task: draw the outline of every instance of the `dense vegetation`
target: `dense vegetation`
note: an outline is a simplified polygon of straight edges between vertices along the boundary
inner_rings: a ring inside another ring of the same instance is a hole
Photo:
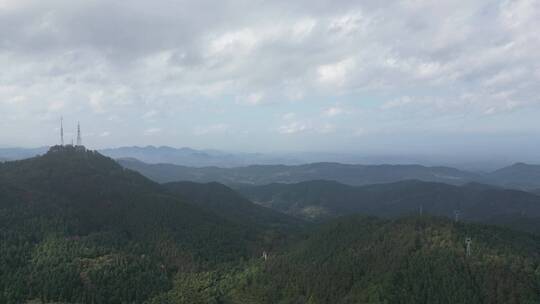
[[[56,148],[44,156],[0,165],[0,303],[20,303],[24,300],[35,298],[48,301],[88,302],[103,303],[140,302],[169,287],[173,273],[199,270],[256,256],[278,236],[243,224],[239,224],[184,202],[172,195],[163,187],[148,180],[137,173],[124,169],[112,160],[94,152],[71,147]]]
[[[312,233],[310,237],[285,252],[271,255],[268,261],[255,261],[240,268],[220,269],[214,271],[178,276],[172,290],[155,298],[152,303],[378,303],[408,303],[412,304],[431,303],[538,303],[540,299],[540,238],[512,232],[508,230],[485,226],[458,224],[439,218],[410,218],[388,221],[371,218],[351,217],[326,224]],[[467,257],[465,239],[472,237],[471,255]]]
[[[532,232],[540,230],[540,196],[527,192],[505,189],[479,184],[467,184],[462,186],[416,181],[405,181],[393,183],[354,187],[331,181],[311,181],[295,184],[273,184],[262,186],[256,186],[244,185],[237,188],[240,192],[253,201],[268,207],[296,216],[317,220],[321,220],[349,214],[360,214],[387,217],[394,217],[419,213],[421,208],[423,213],[453,218],[456,210],[460,211],[459,218],[463,220],[505,224],[523,230]]]
[[[455,223],[442,218],[416,217],[393,220],[357,217],[342,218],[319,226],[305,226],[302,222],[253,204],[227,187],[217,184],[178,183],[159,185],[97,153],[74,147],[56,147],[42,157],[0,164],[0,303],[148,303],[152,304],[179,303],[250,303],[495,303],[538,303],[540,299],[540,239],[536,236],[489,226]],[[469,236],[473,241],[472,256],[465,256],[465,240]],[[263,251],[268,252],[268,260],[260,258]]]
[[[268,208],[262,207],[253,203],[232,189],[224,185],[215,182],[209,183],[179,182],[168,183],[163,185],[170,193],[187,202],[226,219],[253,227],[266,228],[264,229],[273,228],[285,231],[297,228],[303,224],[300,220],[285,215],[281,213]]]

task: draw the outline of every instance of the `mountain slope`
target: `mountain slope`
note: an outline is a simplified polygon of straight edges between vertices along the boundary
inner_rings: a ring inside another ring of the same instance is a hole
[[[485,181],[495,184],[511,188],[526,189],[530,190],[540,188],[540,165],[533,165],[521,163],[516,163],[514,165],[497,170],[489,174],[485,177]]]
[[[116,159],[133,158],[152,164],[161,163],[169,163],[178,165],[198,167],[213,166],[226,167],[243,166],[251,164],[257,164],[298,163],[298,161],[289,157],[274,156],[255,153],[232,153],[215,150],[198,150],[186,147],[182,148],[176,148],[165,146],[157,147],[151,146],[141,147],[135,146],[133,147],[123,147],[99,150],[103,154]]]
[[[37,148],[0,148],[0,159],[7,160],[17,160],[24,159],[41,155],[46,153],[48,149],[47,147],[41,147]]]
[[[255,204],[242,196],[229,187],[215,182],[206,184],[190,182],[175,182],[162,185],[176,196],[201,208],[233,222],[249,226],[249,227],[272,228],[283,230],[295,229],[302,225],[301,221],[270,209]]]
[[[184,181],[205,182],[218,182],[230,185],[241,183],[259,185],[273,183],[294,183],[319,179],[332,180],[351,185],[361,185],[394,182],[409,179],[443,182],[451,184],[461,184],[480,179],[475,174],[446,167],[426,167],[418,165],[351,165],[335,163],[316,163],[296,166],[274,165],[256,165],[244,167],[228,168],[209,167],[197,168],[167,164],[148,164],[131,159],[125,159],[118,162],[123,166],[136,171],[158,182]]]
[[[387,217],[394,217],[411,214],[418,214],[420,207],[424,213],[450,217],[454,217],[454,210],[460,210],[460,218],[465,220],[497,222],[498,218],[516,219],[540,219],[540,197],[530,193],[521,191],[504,189],[478,184],[469,184],[462,186],[455,186],[439,183],[432,183],[417,181],[406,181],[394,183],[354,187],[330,181],[312,181],[294,184],[273,184],[262,186],[238,185],[238,190],[248,198],[257,203],[289,214],[314,219],[322,219],[355,213]]]
[[[456,223],[438,218],[421,217],[401,219],[392,221],[354,216],[332,221],[315,230],[306,240],[298,243],[285,252],[271,253],[267,261],[254,262],[244,269],[203,273],[178,278],[174,285],[173,290],[156,297],[152,303],[248,303],[252,304],[289,303],[400,303],[405,304],[458,303],[538,303],[540,299],[540,241],[538,237],[489,226]],[[470,257],[466,253],[466,240],[469,236],[472,240]]]
[[[111,159],[92,151],[67,146],[52,148],[45,156],[0,164],[0,303],[19,303],[38,298],[43,302],[141,303],[158,293],[169,288],[174,273],[202,269],[225,262],[231,262],[260,255],[262,245],[257,230],[233,222],[178,199],[161,186],[133,171],[124,169]]]

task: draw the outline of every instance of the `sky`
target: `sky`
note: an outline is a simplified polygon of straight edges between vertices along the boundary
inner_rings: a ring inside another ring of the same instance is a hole
[[[256,0],[223,1],[192,0],[115,1],[103,0],[0,0],[0,146],[41,146],[59,143],[59,120],[63,115],[67,142],[73,137],[77,122],[81,122],[84,143],[92,148],[138,145],[164,145],[252,152],[283,151],[326,151],[356,153],[384,153],[490,155],[533,157],[540,149],[540,1],[448,0],[361,1],[333,0],[264,1]]]

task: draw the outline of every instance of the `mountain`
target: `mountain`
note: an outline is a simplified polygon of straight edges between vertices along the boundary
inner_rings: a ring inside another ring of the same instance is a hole
[[[208,182],[216,181],[228,184],[245,183],[266,184],[276,182],[285,182],[290,183],[320,179],[332,180],[351,185],[361,185],[392,182],[410,179],[439,182],[459,185],[469,182],[475,182],[525,190],[540,189],[540,165],[519,163],[487,173],[476,173],[443,166],[400,165],[373,165],[373,163],[402,163],[408,159],[411,163],[427,163],[420,157],[399,158],[385,157],[360,157],[355,155],[324,153],[305,153],[273,154],[249,153],[234,153],[215,150],[199,150],[186,147],[182,148],[146,146],[142,147],[127,147],[111,148],[98,150],[102,154],[118,160],[126,167],[136,169],[145,175],[159,182],[185,181]],[[47,146],[38,148],[0,148],[0,161],[17,160],[38,156],[47,152]],[[352,163],[367,163],[365,165],[342,164],[339,162]],[[330,160],[338,162],[320,162],[326,160]]]
[[[53,147],[42,156],[0,164],[0,303],[239,303],[261,304],[270,303],[534,303],[539,302],[540,272],[540,241],[537,236],[495,227],[469,224],[425,216],[386,220],[356,216],[337,219],[318,225],[305,225],[297,220],[256,205],[226,186],[216,183],[201,184],[188,182],[158,184],[96,152],[77,147]],[[472,193],[493,193],[486,196],[489,214],[496,214],[506,199],[524,194],[473,183],[460,187],[415,181],[398,183],[394,190],[377,189],[388,185],[354,187],[331,182],[332,193],[367,188],[371,198],[391,198],[399,194],[408,200],[430,198],[434,194],[446,194],[466,188]],[[423,189],[429,183],[426,197],[405,195],[409,188]],[[532,203],[519,200],[528,215],[535,212]],[[466,254],[465,241],[469,237],[472,241],[471,255]],[[325,181],[312,182],[317,189],[327,188]],[[432,206],[442,206],[445,201],[441,199]],[[523,199],[537,196],[528,193]],[[425,204],[426,214],[432,205]]]
[[[321,181],[304,182],[295,184],[272,184],[261,186],[244,185],[237,188],[246,197],[257,203],[292,215],[318,220],[356,213],[368,215],[387,217],[395,217],[413,214],[418,214],[421,207],[423,213],[453,218],[455,209],[460,211],[459,217],[464,220],[496,223],[500,219],[505,218],[504,222],[508,222],[508,218],[526,220],[537,221],[536,229],[540,228],[540,196],[525,192],[472,183],[461,186],[419,181],[405,181],[393,183],[364,186],[350,186],[331,181]]]
[[[249,227],[270,228],[286,231],[297,228],[303,224],[300,220],[287,216],[282,213],[257,205],[253,203],[230,188],[224,185],[215,182],[209,183],[179,182],[173,182],[162,185],[173,195],[202,209],[206,210],[226,219],[239,224],[244,224]]]
[[[182,148],[176,148],[165,146],[156,147],[152,146],[140,147],[134,146],[132,147],[124,147],[105,149],[100,150],[100,153],[116,159],[131,158],[152,164],[163,163],[169,163],[179,165],[197,167],[217,166],[222,167],[232,167],[243,166],[253,164],[276,164],[280,163],[289,164],[298,163],[297,160],[287,157],[275,156],[256,153],[233,153],[216,150],[198,150],[186,147]]]
[[[417,165],[353,165],[334,163],[317,163],[293,166],[279,165],[255,165],[244,167],[228,168],[208,167],[198,168],[166,164],[148,164],[132,159],[123,159],[118,162],[125,167],[136,171],[158,182],[186,181],[203,182],[220,182],[228,185],[241,184],[252,184],[259,185],[273,183],[294,183],[319,179],[332,180],[351,185],[361,185],[394,182],[402,180],[413,179],[442,182],[452,184],[463,184],[480,178],[476,174],[445,167],[428,167]]]
[[[514,165],[497,170],[487,175],[484,179],[488,182],[510,188],[526,189],[530,190],[540,188],[540,165],[535,165],[519,163],[514,164]]]
[[[41,155],[46,153],[49,147],[40,147],[38,148],[0,148],[0,161],[17,160],[24,159]]]
[[[417,217],[394,220],[384,220],[354,216],[333,221],[315,229],[304,241],[299,242],[284,252],[271,252],[267,260],[254,261],[245,268],[221,270],[178,277],[170,291],[156,297],[150,303],[250,303],[259,304],[282,303],[391,303],[414,304],[443,303],[463,304],[514,303],[540,303],[540,269],[540,241],[539,237],[490,226],[455,223],[441,218]],[[470,237],[470,255],[467,254],[466,241]]]
[[[265,230],[253,224],[240,223],[241,219],[226,218],[182,200],[163,187],[133,171],[125,169],[109,158],[81,147],[55,146],[42,156],[0,164],[0,303],[21,303],[35,298],[43,302],[104,303],[141,303],[169,288],[175,273],[200,270],[217,265],[251,258],[260,254],[262,248],[271,247],[272,238],[259,234]]]

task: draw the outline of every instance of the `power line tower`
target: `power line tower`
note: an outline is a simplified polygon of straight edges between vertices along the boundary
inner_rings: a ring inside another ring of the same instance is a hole
[[[466,253],[467,257],[470,257],[471,253],[471,249],[472,239],[469,237],[467,237],[465,241],[466,243]]]
[[[78,121],[77,130],[77,146],[82,146],[82,141],[80,128],[80,124]]]
[[[454,210],[454,219],[456,223],[459,222],[460,210]]]
[[[63,123],[63,117],[61,117],[61,125],[60,130],[61,142],[61,146],[64,146],[64,138]]]

